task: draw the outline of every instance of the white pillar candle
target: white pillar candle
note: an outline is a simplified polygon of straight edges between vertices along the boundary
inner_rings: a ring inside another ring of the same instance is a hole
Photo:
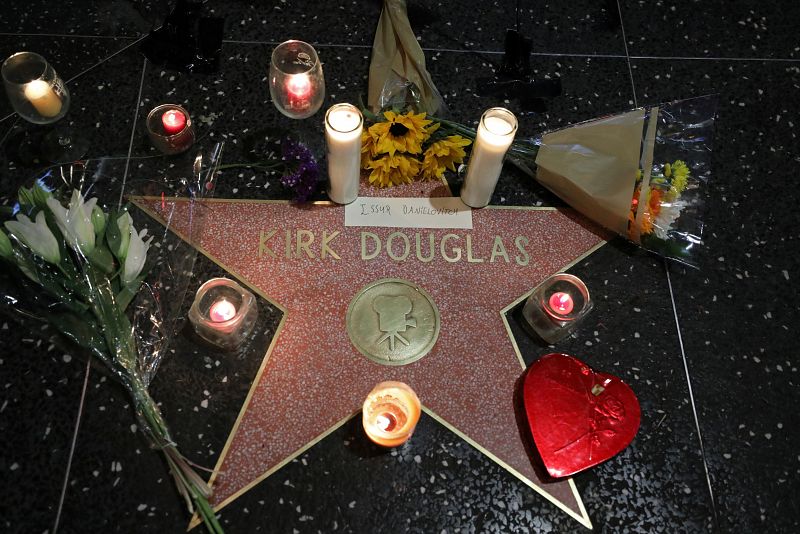
[[[489,202],[493,193],[502,169],[504,156],[514,139],[517,128],[517,119],[511,112],[503,108],[491,108],[482,115],[475,141],[468,164],[467,172],[461,192],[461,200],[470,207],[479,208],[486,206]]]
[[[44,117],[55,117],[60,113],[62,106],[61,100],[49,83],[43,80],[34,80],[25,85],[24,92],[25,98],[30,101],[40,115]]]
[[[326,139],[329,182],[328,196],[335,202],[341,204],[347,204],[353,202],[358,196],[360,176],[360,165],[361,139],[363,127],[363,118],[359,110],[351,104],[336,104],[327,110],[325,118],[325,133]]]

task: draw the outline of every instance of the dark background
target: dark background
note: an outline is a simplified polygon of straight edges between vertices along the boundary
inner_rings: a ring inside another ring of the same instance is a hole
[[[640,105],[711,93],[720,94],[705,248],[699,271],[670,265],[617,239],[569,270],[586,281],[597,305],[580,331],[556,347],[630,383],[642,406],[642,426],[633,444],[612,460],[574,478],[595,528],[602,532],[796,532],[800,521],[797,344],[798,219],[795,205],[798,167],[797,104],[800,94],[800,4],[791,0],[536,1],[409,2],[411,23],[426,53],[429,70],[456,120],[475,123],[483,109],[502,104],[517,112],[522,136]],[[183,74],[148,63],[140,53],[138,39],[162,22],[172,2],[113,0],[66,2],[6,1],[0,7],[0,57],[25,49],[42,53],[69,84],[72,106],[63,123],[76,127],[90,144],[88,170],[96,194],[110,204],[148,181],[170,184],[189,176],[194,153],[160,158],[146,139],[143,117],[155,105],[169,100],[186,106],[198,126],[198,148],[226,140],[225,162],[241,161],[264,126],[291,128],[317,151],[322,151],[321,114],[297,123],[282,117],[270,103],[266,80],[271,48],[289,37],[313,42],[324,64],[327,102],[356,101],[365,93],[371,44],[381,5],[374,1],[205,2],[206,13],[225,18],[220,71],[211,75]],[[0,479],[0,527],[6,532],[183,532],[189,519],[159,454],[152,452],[136,429],[127,394],[99,369],[89,368],[83,355],[52,343],[48,330],[0,316]],[[425,415],[411,443],[382,455],[366,443],[358,419],[352,420],[223,510],[221,519],[228,532],[572,532],[584,529],[518,480]],[[215,352],[182,330],[151,388],[186,455],[209,468],[214,464],[264,353],[263,347],[234,354]],[[541,113],[524,112],[518,101],[476,95],[478,78],[491,76],[502,60],[505,28],[516,27],[533,42],[532,68],[536,79],[560,78],[564,92]],[[45,166],[19,158],[20,139],[47,131],[16,118],[6,98],[0,98],[0,203],[12,204],[16,189],[44,173]],[[275,177],[246,171],[224,171],[216,196],[240,198],[291,198]],[[507,166],[491,203],[515,205],[561,205],[534,181]],[[518,325],[516,312],[511,321],[527,363],[552,350],[531,341]],[[281,316],[262,300],[259,328],[265,348]],[[195,266],[196,285],[220,270],[202,257]]]

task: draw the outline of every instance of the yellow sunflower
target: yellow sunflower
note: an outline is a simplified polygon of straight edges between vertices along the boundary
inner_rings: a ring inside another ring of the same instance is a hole
[[[426,113],[415,114],[411,112],[404,114],[397,114],[391,111],[387,111],[383,113],[387,121],[374,124],[369,129],[369,133],[373,136],[378,154],[388,154],[393,157],[396,152],[403,152],[411,154],[419,154],[422,150],[421,146],[426,137],[426,127],[433,121],[425,119]]]
[[[399,154],[389,155],[370,161],[368,167],[371,171],[369,178],[369,182],[378,187],[389,187],[406,183],[411,183],[415,177],[419,174],[420,168],[420,162],[415,158]]]
[[[370,169],[369,164],[376,155],[376,149],[375,140],[368,130],[364,130],[362,133],[361,158],[361,168],[365,170]]]
[[[440,179],[443,175],[446,169],[456,171],[455,164],[462,163],[466,153],[463,147],[470,145],[471,141],[458,135],[452,135],[431,144],[426,151],[422,165],[422,178],[427,180],[436,179]]]

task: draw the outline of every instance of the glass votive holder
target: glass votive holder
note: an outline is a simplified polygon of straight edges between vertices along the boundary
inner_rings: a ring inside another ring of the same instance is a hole
[[[257,302],[253,294],[234,281],[226,278],[212,278],[204,283],[198,290],[188,316],[197,334],[208,342],[225,349],[235,349],[249,336],[255,325],[258,315]]]
[[[363,116],[356,106],[341,102],[330,107],[325,116],[325,135],[327,150],[327,159],[329,183],[328,190],[328,195],[330,199],[339,204],[348,204],[354,201],[358,196],[360,180],[361,142],[363,127]]]
[[[546,342],[552,344],[567,336],[590,311],[593,306],[587,287],[578,277],[568,274],[560,273],[551,276],[545,280],[537,287],[526,301],[522,313],[523,317],[530,327]]]
[[[505,155],[514,140],[518,125],[517,119],[513,113],[505,108],[495,107],[487,110],[483,113],[477,130],[476,137],[467,166],[467,170],[460,196],[463,202],[470,207],[477,208],[485,207],[490,201],[501,173]]]
[[[2,65],[1,71],[6,92],[13,109],[24,119],[30,122],[38,124],[47,124],[55,122],[62,118],[69,110],[70,96],[67,87],[57,74],[51,65],[40,55],[32,52],[19,52],[6,59]]]
[[[378,384],[368,395],[364,402],[362,415],[364,428],[367,435],[374,443],[386,447],[395,447],[407,441],[411,436],[419,419],[421,411],[420,401],[414,391],[405,383],[394,381],[386,381]]]
[[[301,119],[309,117],[318,111],[322,105],[325,95],[325,85],[322,67],[316,51],[311,45],[305,42],[296,40],[289,40],[277,46],[272,53],[269,72],[269,81],[270,93],[273,103],[280,112],[290,118]]]
[[[179,105],[171,104],[162,104],[150,111],[146,120],[147,131],[153,145],[164,154],[171,155],[185,152],[194,144],[195,136],[191,118],[186,110]]]

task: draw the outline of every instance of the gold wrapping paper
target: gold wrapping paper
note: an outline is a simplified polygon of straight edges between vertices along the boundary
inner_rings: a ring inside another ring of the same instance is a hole
[[[382,107],[381,98],[384,88],[409,81],[417,86],[421,94],[420,110],[431,114],[436,113],[442,105],[442,99],[427,70],[424,54],[413,32],[408,18],[406,0],[385,0],[375,35],[369,72],[368,97],[368,105],[375,113]]]
[[[544,135],[536,160],[538,168],[537,180],[573,207],[591,219],[621,235],[627,235],[629,215],[637,171],[640,167],[645,110],[639,109],[629,112],[572,126]],[[652,156],[652,144],[648,147]]]

